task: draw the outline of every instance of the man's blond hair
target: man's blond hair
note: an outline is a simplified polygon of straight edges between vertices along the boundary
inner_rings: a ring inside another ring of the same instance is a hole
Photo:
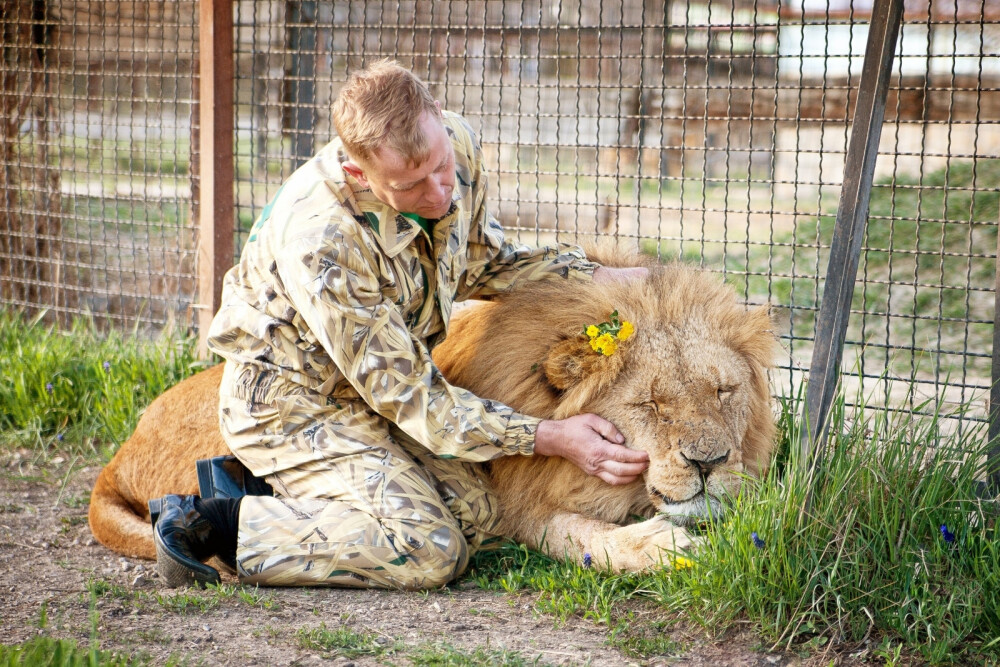
[[[419,164],[429,157],[430,148],[419,124],[424,112],[430,112],[436,116],[441,115],[433,97],[421,79],[394,60],[383,58],[362,70],[352,73],[333,105],[333,120],[335,128],[348,154],[354,160],[367,165],[381,146],[389,147],[413,164]]]

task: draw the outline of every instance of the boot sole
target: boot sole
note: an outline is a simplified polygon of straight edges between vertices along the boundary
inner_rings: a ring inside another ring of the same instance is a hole
[[[202,589],[209,584],[218,584],[221,580],[218,572],[208,566],[202,566],[204,571],[196,570],[177,560],[163,544],[158,531],[154,530],[154,540],[157,557],[157,569],[161,579],[170,588],[197,586]]]

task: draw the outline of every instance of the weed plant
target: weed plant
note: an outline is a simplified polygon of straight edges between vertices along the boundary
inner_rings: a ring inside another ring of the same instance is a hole
[[[538,607],[561,618],[576,614],[608,625],[623,643],[631,636],[616,610],[628,599],[653,600],[673,615],[717,631],[748,620],[758,627],[769,647],[810,652],[830,642],[852,645],[877,636],[884,646],[903,646],[932,664],[979,664],[1000,658],[1000,547],[997,543],[994,510],[977,498],[977,480],[983,477],[984,434],[979,430],[942,434],[941,420],[933,417],[920,421],[905,413],[876,410],[848,419],[843,397],[833,411],[825,455],[812,471],[800,465],[798,420],[790,406],[783,406],[780,422],[782,437],[774,462],[763,480],[749,480],[726,516],[704,530],[704,547],[692,556],[694,566],[639,575],[606,574],[558,562],[515,545],[475,558],[471,575],[482,587],[508,591],[524,588],[540,591]]]
[[[115,651],[99,650],[98,631],[99,614],[96,609],[97,595],[94,588],[88,587],[90,626],[90,637],[89,646],[81,646],[78,641],[71,639],[60,639],[49,635],[47,605],[43,602],[37,623],[38,636],[18,644],[6,645],[0,644],[0,665],[12,667],[129,667],[154,664],[150,657],[143,652],[131,655]],[[181,664],[172,654],[167,660],[156,663],[170,667]]]
[[[541,656],[529,658],[516,651],[501,648],[493,648],[488,645],[469,650],[457,648],[446,642],[426,642],[406,652],[406,657],[414,667],[478,667],[482,666],[499,667],[522,667],[541,664]]]
[[[80,646],[75,640],[53,638],[48,636],[38,636],[21,644],[9,646],[0,645],[0,664],[12,667],[87,667],[110,666],[121,667],[150,664],[150,662],[141,658],[132,658],[115,653]]]
[[[65,332],[45,325],[38,318],[30,319],[17,312],[0,308],[0,436],[0,446],[30,447],[42,459],[54,452],[67,456],[93,457],[98,454],[110,455],[132,432],[141,412],[152,399],[199,368],[193,339],[171,336],[150,340],[137,335],[98,332],[89,319],[79,317]]]
[[[300,628],[296,634],[298,645],[304,649],[319,652],[330,657],[335,656],[350,659],[365,656],[381,656],[394,653],[402,649],[402,645],[396,641],[386,639],[372,632],[357,632],[345,626],[329,629],[324,622],[317,628]]]

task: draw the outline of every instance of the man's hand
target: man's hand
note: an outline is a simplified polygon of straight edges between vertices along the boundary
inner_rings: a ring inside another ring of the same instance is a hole
[[[536,432],[534,452],[539,454],[566,458],[589,475],[594,475],[613,485],[627,484],[638,478],[648,465],[648,453],[624,447],[624,438],[613,424],[595,414],[582,414],[562,420],[545,420],[540,423]]]
[[[633,267],[615,268],[603,266],[598,266],[593,273],[593,282],[600,284],[604,284],[614,282],[625,282],[644,279],[649,275],[649,270],[644,267]]]

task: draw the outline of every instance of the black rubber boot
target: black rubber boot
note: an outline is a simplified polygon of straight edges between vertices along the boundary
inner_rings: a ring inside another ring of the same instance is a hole
[[[212,524],[196,510],[195,503],[196,496],[168,495],[159,500],[159,514],[154,527],[154,541],[156,549],[158,571],[165,584],[170,587],[175,587],[196,585],[202,587],[210,583],[217,583],[221,580],[218,571],[202,562],[215,555]]]

